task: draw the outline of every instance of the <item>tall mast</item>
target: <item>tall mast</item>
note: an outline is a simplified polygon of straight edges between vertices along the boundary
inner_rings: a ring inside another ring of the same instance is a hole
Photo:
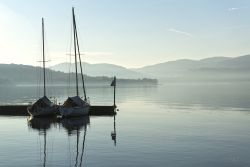
[[[84,95],[84,100],[86,101],[87,100],[85,86],[83,73],[82,68],[81,56],[79,46],[78,38],[76,25],[75,16],[74,17],[74,21],[73,19],[74,24],[73,22],[75,34],[77,47],[78,51],[79,60],[80,64],[80,68],[81,72],[82,83]]]
[[[76,42],[76,36],[75,21],[74,9],[72,6],[72,11],[73,21],[73,25],[74,39],[74,47],[75,61],[75,65],[76,79],[76,92],[77,96],[79,96],[78,83],[78,79],[77,64],[77,57]]]
[[[46,78],[45,73],[45,58],[44,43],[44,20],[42,17],[42,47],[43,61],[43,72],[44,86],[44,96],[46,96],[46,84],[45,79],[46,81],[45,76]]]

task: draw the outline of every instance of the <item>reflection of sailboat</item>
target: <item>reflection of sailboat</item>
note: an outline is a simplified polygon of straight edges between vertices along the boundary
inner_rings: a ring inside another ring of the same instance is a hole
[[[114,131],[111,132],[111,138],[114,142],[115,147],[116,145],[116,119],[114,114]]]
[[[90,122],[89,116],[83,116],[85,117],[80,117],[64,118],[62,119],[61,122],[63,126],[67,131],[70,136],[78,133],[76,132],[79,131],[84,127],[87,126]]]
[[[84,154],[85,142],[87,130],[87,124],[89,124],[89,116],[84,116],[86,117],[82,117],[66,118],[62,119],[61,124],[62,122],[63,127],[66,128],[67,131],[69,136],[74,135],[76,134],[77,138],[76,147],[76,151],[75,166],[82,166],[83,154]],[[79,143],[80,131],[83,127],[84,129],[84,134],[83,138],[82,147],[80,158],[80,162],[78,162],[79,158]]]
[[[29,127],[31,127],[33,129],[39,130],[40,133],[42,133],[47,130],[50,129],[52,124],[56,124],[56,122],[57,122],[55,117],[43,117],[41,118],[29,117],[28,122]]]
[[[75,18],[74,9],[73,7],[72,10],[73,22],[74,40],[74,48],[75,64],[75,68],[76,86],[76,96],[72,97],[68,97],[68,99],[64,102],[63,106],[59,108],[60,114],[64,117],[81,116],[88,115],[90,106],[88,102],[87,101],[85,87],[84,83],[84,79],[82,70],[81,57],[79,47],[77,31]],[[79,97],[78,82],[78,75],[77,68],[78,70],[77,63],[77,54],[79,57],[80,67],[81,71],[82,83],[84,95],[84,100],[83,100]],[[77,53],[78,51],[78,55]]]
[[[47,98],[46,93],[46,87],[45,64],[44,44],[44,21],[42,17],[42,28],[43,46],[43,78],[44,84],[43,82],[44,90],[44,96],[38,100],[31,106],[27,108],[28,112],[31,116],[37,117],[41,116],[56,115],[57,111],[57,106],[55,105]]]
[[[47,145],[46,140],[47,130],[50,129],[52,124],[56,123],[56,119],[54,118],[38,118],[30,117],[28,120],[28,125],[33,129],[35,129],[39,131],[39,135],[43,135],[44,137],[44,143],[43,156],[44,154],[43,165],[45,167],[46,165],[46,157],[47,159],[46,150],[46,143]]]

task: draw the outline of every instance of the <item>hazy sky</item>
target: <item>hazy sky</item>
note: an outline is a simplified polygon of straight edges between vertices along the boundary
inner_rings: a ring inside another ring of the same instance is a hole
[[[90,63],[111,63],[128,67],[140,67],[146,65],[178,59],[198,59],[217,56],[227,56],[234,57],[250,53],[250,0],[80,0],[76,1],[68,0],[0,0],[0,63],[35,64],[41,55],[41,17],[45,17],[46,45],[46,53],[50,60],[52,65],[69,60],[67,53],[70,53],[71,25],[71,7],[74,5],[79,32],[81,51],[85,53],[84,60]]]

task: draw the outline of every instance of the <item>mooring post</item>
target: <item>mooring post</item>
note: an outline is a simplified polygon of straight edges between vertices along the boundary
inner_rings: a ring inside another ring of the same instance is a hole
[[[115,101],[116,95],[115,97],[116,91],[116,76],[114,76],[114,78],[112,82],[111,81],[111,86],[115,87],[114,88],[114,102],[113,106],[116,107],[116,102]]]
[[[114,107],[116,107],[116,75],[114,78]]]

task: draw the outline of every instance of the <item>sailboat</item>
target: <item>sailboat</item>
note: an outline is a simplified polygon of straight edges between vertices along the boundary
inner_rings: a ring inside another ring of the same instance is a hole
[[[76,87],[76,96],[70,97],[69,97],[59,109],[59,111],[62,117],[68,117],[81,116],[88,115],[89,113],[90,104],[88,102],[86,97],[86,93],[85,89],[83,73],[82,68],[81,58],[79,46],[78,39],[76,24],[74,10],[74,8],[72,8],[73,24],[74,42],[74,49],[75,65],[75,69]],[[79,97],[78,78],[78,74],[77,69],[78,71],[77,62],[77,55],[79,59],[81,73],[82,83],[84,95],[84,101],[83,99]]]
[[[42,37],[43,41],[42,44],[43,52],[42,50],[43,58],[43,82],[43,97],[42,97],[39,99],[33,104],[27,108],[28,113],[32,116],[34,117],[47,116],[56,115],[58,110],[58,107],[49,100],[46,95],[46,82],[45,61],[44,44],[44,20],[42,17]]]

